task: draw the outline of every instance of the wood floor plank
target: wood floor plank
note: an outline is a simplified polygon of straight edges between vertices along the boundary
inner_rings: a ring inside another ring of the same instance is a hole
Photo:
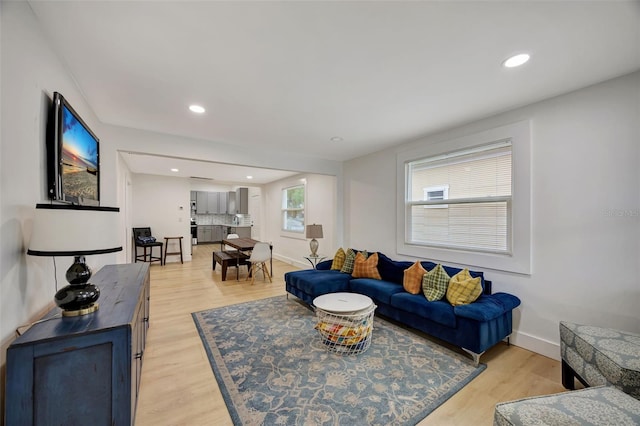
[[[150,325],[144,357],[140,391],[135,426],[220,425],[232,425],[231,419],[212,371],[205,351],[190,313],[285,294],[283,274],[297,268],[274,259],[273,284],[262,280],[260,274],[254,284],[245,280],[248,271],[242,267],[237,281],[235,268],[230,269],[226,281],[222,281],[220,266],[214,272],[211,267],[212,253],[219,245],[200,245],[193,248],[193,260],[184,264],[172,263],[162,266],[155,264],[151,267],[151,310]],[[517,347],[501,343],[484,354],[481,361],[487,364],[486,370],[427,417],[418,425],[492,425],[495,403],[530,396],[562,392],[559,362]]]

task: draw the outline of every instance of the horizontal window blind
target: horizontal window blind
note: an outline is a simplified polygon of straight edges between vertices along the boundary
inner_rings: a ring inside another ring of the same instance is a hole
[[[406,241],[411,244],[440,246],[469,250],[506,253],[510,252],[511,223],[512,173],[511,140],[506,140],[483,146],[438,156],[416,160],[406,164],[407,190],[406,200],[407,224]],[[431,197],[426,189],[448,187],[446,198]]]

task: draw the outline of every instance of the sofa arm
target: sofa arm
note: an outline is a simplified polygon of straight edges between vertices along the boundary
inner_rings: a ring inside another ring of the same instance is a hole
[[[456,306],[454,308],[455,315],[483,322],[489,321],[498,317],[520,305],[520,299],[510,294],[504,293],[496,293],[492,295],[483,295],[477,300],[471,304]]]
[[[320,262],[316,265],[316,269],[319,270],[329,270],[332,264],[332,260],[333,262],[332,258],[331,260],[327,260]]]

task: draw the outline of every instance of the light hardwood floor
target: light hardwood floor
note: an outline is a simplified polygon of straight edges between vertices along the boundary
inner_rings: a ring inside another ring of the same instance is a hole
[[[273,284],[257,279],[254,285],[245,280],[246,270],[241,266],[240,280],[236,281],[235,267],[228,270],[227,281],[222,281],[220,267],[212,271],[212,252],[217,245],[201,245],[193,248],[193,261],[185,264],[172,263],[162,266],[155,264],[151,267],[151,302],[150,325],[143,364],[142,379],[136,417],[136,426],[190,425],[233,425],[191,316],[192,312],[285,294],[283,273],[297,268],[274,259]],[[492,425],[495,403],[529,396],[554,393],[565,391],[561,384],[559,362],[517,347],[499,344],[483,355],[481,361],[487,364],[487,369],[420,423],[420,425]]]

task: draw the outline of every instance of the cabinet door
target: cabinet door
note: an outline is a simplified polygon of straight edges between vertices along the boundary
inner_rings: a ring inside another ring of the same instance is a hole
[[[248,214],[248,188],[238,188],[236,191],[236,201],[235,199],[236,207],[236,213],[241,214]]]
[[[213,227],[212,237],[212,241],[215,242],[221,242],[223,237],[222,236],[222,231],[223,227],[220,225]]]
[[[227,214],[236,214],[236,201],[235,203],[236,197],[236,192],[234,191],[229,191],[227,194],[228,199],[227,204]]]
[[[226,214],[227,212],[228,196],[228,192],[219,192],[218,195],[219,200],[218,203],[218,208],[217,213],[222,214]]]
[[[199,214],[207,214],[208,212],[208,193],[203,191],[197,191],[196,194],[196,213]]]
[[[201,243],[205,242],[205,230],[203,226],[198,226],[197,229],[197,238],[199,243]]]
[[[7,406],[6,425],[45,424],[55,418],[55,424],[70,425],[87,425],[87,413],[91,413],[90,424],[98,426],[125,425],[131,424],[132,409],[131,386],[129,371],[129,333],[122,327],[105,332],[76,336],[55,341],[37,342],[23,347],[11,348],[7,351]]]
[[[207,226],[205,227],[204,228],[204,242],[211,242],[213,241],[212,236],[212,226]]]
[[[207,192],[207,209],[206,213],[208,214],[212,214],[216,212],[218,207],[218,199],[216,193]]]
[[[251,228],[249,227],[239,227],[237,228],[236,229],[238,234],[240,238],[251,238]]]

